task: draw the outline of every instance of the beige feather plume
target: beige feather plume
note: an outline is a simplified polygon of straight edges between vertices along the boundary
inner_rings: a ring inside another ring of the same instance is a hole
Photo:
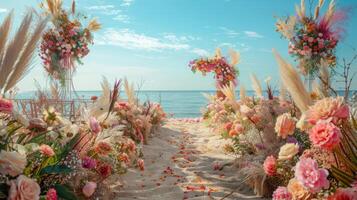
[[[311,105],[312,101],[309,94],[306,90],[302,81],[297,71],[281,57],[279,53],[274,49],[273,48],[273,52],[278,63],[280,70],[281,77],[283,84],[284,84],[291,95],[295,103],[299,109],[303,112],[304,112],[308,109],[309,105]]]
[[[231,66],[234,66],[239,63],[240,59],[240,54],[234,50],[232,49],[230,49],[229,52],[231,59]]]
[[[323,97],[325,96],[323,92],[322,91],[321,85],[315,80],[314,80],[312,84],[312,92],[318,96],[319,97]]]
[[[202,94],[209,102],[214,101],[215,97],[216,96],[208,93],[202,93]]]
[[[281,101],[285,101],[286,100],[287,92],[287,91],[283,84],[281,84],[280,89],[279,100]]]
[[[319,67],[320,75],[322,80],[320,81],[322,82],[321,86],[322,92],[324,95],[324,96],[328,96],[329,91],[328,93],[328,91],[330,86],[330,78],[328,69],[328,65],[327,61],[322,60],[320,64],[321,64],[320,69]]]
[[[295,5],[295,9],[298,17],[301,19],[303,19],[303,15],[302,15],[300,7],[297,5]]]
[[[333,16],[335,12],[335,1],[333,0],[331,0],[327,11],[325,17],[326,17],[326,21],[329,23],[330,23]]]
[[[0,71],[1,69],[1,65],[3,57],[3,54],[6,48],[6,42],[11,28],[13,16],[13,11],[11,11],[6,17],[0,27],[0,61]],[[0,87],[1,89],[1,84]]]
[[[234,109],[238,109],[239,107],[236,100],[235,90],[235,86],[231,81],[229,85],[224,85],[221,89],[222,92],[230,102],[232,106]]]
[[[89,29],[87,30],[94,31],[99,31],[97,30],[101,29],[101,24],[99,23],[98,22],[96,19],[92,19],[89,23],[87,28]]]
[[[320,8],[323,6],[324,2],[324,0],[319,0],[318,5]]]
[[[216,48],[215,55],[216,58],[221,58],[222,56],[221,49],[220,48]]]
[[[246,89],[244,85],[242,83],[240,86],[240,99],[243,100],[245,99],[247,95],[246,94]]]
[[[136,104],[136,100],[135,95],[134,85],[133,84],[129,84],[128,80],[125,78],[124,80],[124,84],[125,92],[127,96],[128,99],[128,103],[133,105]]]
[[[251,78],[252,83],[252,87],[255,92],[257,96],[257,97],[262,98],[263,98],[263,94],[262,89],[260,82],[257,78],[255,74],[251,74],[250,78]]]
[[[306,11],[305,8],[305,1],[303,0],[301,0],[300,7],[300,11],[302,16],[305,16]]]

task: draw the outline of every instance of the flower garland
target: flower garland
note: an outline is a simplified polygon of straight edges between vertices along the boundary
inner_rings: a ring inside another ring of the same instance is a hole
[[[212,58],[200,58],[190,61],[189,66],[193,72],[199,71],[205,76],[207,73],[214,72],[214,77],[216,80],[216,86],[219,90],[225,86],[228,86],[231,82],[235,85],[237,85],[237,76],[239,72],[234,66],[238,63],[239,57],[238,53],[234,52],[231,52],[232,61],[229,64],[226,58],[221,56],[220,50],[217,50],[217,51],[216,55]]]
[[[342,12],[335,11],[335,4],[333,0],[330,3],[327,11],[324,15],[320,17],[320,9],[322,8],[324,1],[320,0],[317,6],[316,6],[314,15],[310,16],[305,15],[305,7],[304,0],[301,0],[301,6],[296,6],[297,17],[293,16],[289,16],[287,19],[279,19],[276,25],[277,31],[281,33],[283,37],[289,41],[289,52],[299,63],[300,72],[304,75],[314,75],[319,69],[321,65],[333,67],[336,65],[335,49],[339,41],[342,28],[338,27],[338,23],[345,19],[345,14]]]
[[[51,1],[47,1],[47,7],[49,15],[51,15],[54,27],[45,32],[42,38],[40,49],[40,56],[43,62],[44,67],[52,79],[59,80],[63,86],[65,83],[65,79],[69,70],[75,71],[75,63],[82,64],[81,59],[88,55],[89,51],[89,45],[93,43],[93,37],[92,32],[96,31],[100,29],[100,24],[95,20],[91,20],[87,27],[83,27],[78,15],[75,14],[75,6],[74,1],[72,7],[72,13],[67,12],[61,8],[63,2],[59,1]]]

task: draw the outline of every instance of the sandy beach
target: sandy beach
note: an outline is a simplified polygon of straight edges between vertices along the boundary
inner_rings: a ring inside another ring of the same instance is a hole
[[[238,184],[241,180],[235,175],[236,169],[229,166],[225,167],[221,170],[214,168],[223,164],[232,162],[234,158],[223,153],[222,148],[227,141],[221,139],[219,135],[215,134],[201,122],[188,122],[171,119],[160,129],[153,138],[149,139],[149,144],[144,146],[144,158],[147,168],[142,172],[135,170],[131,170],[120,178],[123,185],[116,197],[116,199],[183,199],[258,199],[247,186]]]

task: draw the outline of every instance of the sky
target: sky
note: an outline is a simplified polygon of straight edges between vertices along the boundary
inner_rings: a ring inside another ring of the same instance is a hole
[[[213,55],[216,48],[220,47],[225,54],[231,47],[241,53],[241,61],[237,66],[240,72],[239,83],[250,89],[250,74],[254,73],[262,81],[270,75],[275,85],[279,85],[279,73],[277,64],[271,52],[272,47],[277,49],[283,57],[296,64],[287,51],[288,42],[275,31],[276,16],[280,17],[295,14],[294,5],[299,3],[299,0],[76,0],[77,10],[90,18],[94,17],[98,19],[102,25],[102,29],[94,35],[94,45],[90,47],[90,54],[83,59],[83,65],[79,65],[73,81],[77,90],[99,90],[103,75],[112,81],[124,77],[140,86],[142,90],[210,90],[215,88],[212,74],[205,77],[198,73],[193,75],[188,66],[190,60],[203,56]],[[343,39],[338,46],[337,53],[340,59],[345,58],[350,59],[353,53],[352,48],[357,48],[357,15],[354,11],[357,5],[357,0],[336,0],[338,7],[350,7],[350,17],[344,26],[346,30]],[[0,21],[2,21],[9,11],[14,9],[16,18],[15,26],[16,28],[25,10],[32,7],[38,10],[41,0],[0,0]],[[34,79],[43,86],[47,85],[49,81],[39,58],[35,58],[35,66],[31,71],[18,85],[21,91],[35,90]],[[71,0],[63,0],[67,8],[71,4]],[[352,84],[353,89],[357,89],[357,79]],[[352,69],[357,72],[357,62]],[[341,88],[340,83],[335,83],[337,88]]]

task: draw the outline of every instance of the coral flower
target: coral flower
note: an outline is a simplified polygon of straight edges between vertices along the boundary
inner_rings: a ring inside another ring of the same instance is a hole
[[[295,127],[295,121],[291,116],[289,113],[285,113],[281,115],[277,118],[277,120],[275,126],[275,131],[277,132],[278,136],[282,137],[283,139],[287,138],[288,135],[292,135],[294,133]]]
[[[118,160],[125,163],[126,164],[128,164],[130,161],[129,157],[126,153],[122,153],[118,156]]]
[[[0,99],[0,112],[9,113],[11,113],[13,109],[13,105],[11,101],[3,98],[1,96]]]
[[[293,199],[308,199],[309,195],[310,197],[310,192],[306,190],[302,184],[294,178],[290,180],[287,186],[288,190],[291,194]]]
[[[327,120],[327,119],[331,118],[334,123],[337,123],[339,119],[344,119],[348,118],[349,114],[349,109],[348,105],[344,103],[344,101],[342,97],[332,98],[325,98],[316,102],[313,106],[310,107],[306,114],[306,118],[308,122],[312,124],[316,124],[319,120]]]
[[[224,127],[226,131],[230,131],[232,127],[233,123],[231,122],[227,122],[224,126]]]
[[[316,146],[320,147],[327,150],[332,150],[335,146],[339,144],[341,135],[341,130],[332,123],[327,121],[319,121],[309,132],[309,138],[312,143]]]
[[[46,194],[46,200],[57,200],[58,199],[56,190],[53,188],[52,188],[48,190]]]
[[[99,141],[95,147],[95,152],[101,155],[108,155],[112,150],[112,148],[110,144],[106,142],[102,141],[100,141],[100,143]]]
[[[301,158],[299,162],[296,164],[295,169],[295,178],[306,188],[311,192],[315,193],[320,191],[322,188],[327,189],[329,186],[329,182],[327,179],[328,174],[329,174],[327,170],[320,168],[318,168],[318,165],[316,161],[310,158]]]
[[[268,156],[265,160],[263,166],[265,173],[269,176],[274,176],[276,174],[277,168],[277,161],[275,157],[271,155],[272,156]]]
[[[274,192],[272,198],[274,200],[290,200],[292,199],[292,195],[291,194],[286,187],[279,186]]]
[[[40,153],[48,157],[51,157],[55,155],[55,153],[53,149],[48,145],[44,144],[43,144],[39,147],[39,151],[42,152]]]
[[[230,137],[234,137],[238,135],[237,131],[234,129],[233,129],[229,131],[229,135]]]
[[[140,170],[143,171],[144,169],[144,160],[142,159],[138,159],[137,162],[137,164]]]
[[[101,164],[97,169],[98,173],[103,177],[109,177],[107,176],[111,175],[112,171],[112,167],[108,164]]]
[[[352,188],[338,188],[336,192],[332,195],[327,198],[327,200],[357,200],[357,190],[356,190]]]

